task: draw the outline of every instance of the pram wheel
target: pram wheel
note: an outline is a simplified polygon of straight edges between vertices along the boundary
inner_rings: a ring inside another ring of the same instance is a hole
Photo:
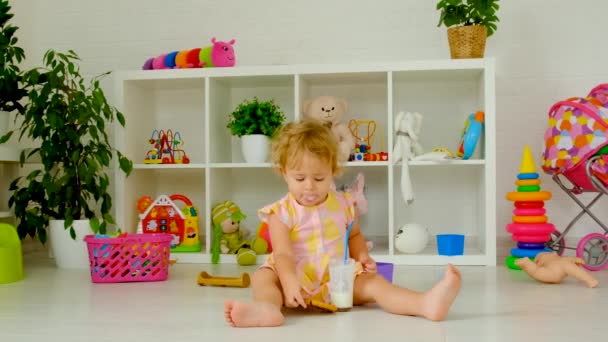
[[[608,239],[602,233],[593,233],[587,235],[581,239],[577,246],[576,255],[584,260],[586,262],[581,266],[591,271],[598,271],[608,266]]]
[[[564,252],[565,248],[565,239],[559,231],[555,230],[550,234],[551,239],[552,240],[550,240],[546,242],[546,248],[550,249],[554,251],[559,255],[562,256]]]

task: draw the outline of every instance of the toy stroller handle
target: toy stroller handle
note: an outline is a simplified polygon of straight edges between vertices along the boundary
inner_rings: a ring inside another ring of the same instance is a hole
[[[172,201],[180,200],[186,204],[188,206],[193,206],[192,201],[191,203],[190,199],[183,195],[179,194],[174,194],[169,197]]]
[[[549,117],[554,117],[555,113],[555,109],[562,105],[566,105],[574,107],[581,110],[592,117],[599,123],[608,129],[608,125],[592,110],[586,106],[582,105],[582,104],[571,101],[560,101],[553,105],[549,111]]]

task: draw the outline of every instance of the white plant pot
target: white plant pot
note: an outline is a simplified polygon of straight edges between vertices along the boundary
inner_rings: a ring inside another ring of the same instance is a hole
[[[71,239],[69,230],[64,229],[64,220],[50,220],[49,225],[49,238],[50,248],[58,268],[71,269],[75,268],[82,269],[89,268],[89,262],[87,246],[83,239],[87,235],[93,233],[89,224],[89,220],[75,220],[73,226],[76,233],[76,240]]]
[[[243,156],[246,162],[251,163],[263,163],[267,161],[269,154],[269,144],[270,140],[267,136],[260,134],[254,135],[246,135],[241,137],[241,144]]]

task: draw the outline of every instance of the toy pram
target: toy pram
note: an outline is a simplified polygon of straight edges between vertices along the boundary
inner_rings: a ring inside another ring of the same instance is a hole
[[[545,173],[551,174],[553,179],[582,209],[561,233],[557,231],[551,235],[551,240],[546,243],[547,247],[562,255],[565,249],[576,249],[576,255],[586,261],[584,267],[595,272],[608,266],[608,227],[589,210],[603,195],[608,193],[608,84],[602,84],[595,87],[586,98],[572,98],[556,103],[549,111],[549,124],[544,136],[545,144],[542,156],[542,168]],[[565,236],[574,225],[586,212],[604,231],[600,233],[592,233],[583,237],[575,247],[567,246]],[[594,192],[598,194],[586,205],[576,196],[580,194]],[[567,179],[569,184],[563,182]]]

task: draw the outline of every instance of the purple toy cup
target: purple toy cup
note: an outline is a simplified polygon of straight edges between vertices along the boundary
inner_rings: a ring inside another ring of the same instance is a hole
[[[381,275],[390,282],[392,283],[393,277],[394,264],[390,263],[381,262],[377,262],[376,264],[378,273]]]

